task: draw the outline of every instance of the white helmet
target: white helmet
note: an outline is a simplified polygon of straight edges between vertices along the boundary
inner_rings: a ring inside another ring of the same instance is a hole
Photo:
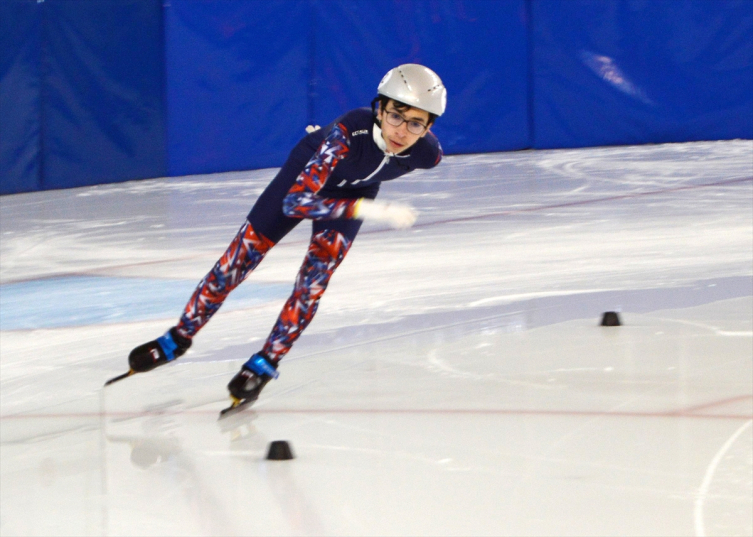
[[[417,64],[404,64],[390,70],[384,77],[378,87],[378,93],[382,95],[436,115],[441,116],[445,111],[447,95],[446,89],[438,75],[428,68]]]

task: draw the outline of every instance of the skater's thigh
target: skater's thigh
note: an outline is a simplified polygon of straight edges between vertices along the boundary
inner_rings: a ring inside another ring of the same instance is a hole
[[[301,222],[301,219],[290,218],[286,216],[280,211],[264,211],[268,213],[260,215],[260,213],[251,211],[253,212],[248,216],[248,220],[255,232],[276,244]]]

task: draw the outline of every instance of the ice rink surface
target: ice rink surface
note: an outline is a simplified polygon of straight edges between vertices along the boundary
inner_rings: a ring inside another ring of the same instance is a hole
[[[753,535],[753,141],[735,141],[576,150],[534,151],[447,157],[439,167],[384,184],[379,198],[409,202],[421,211],[415,228],[395,232],[367,222],[322,301],[317,317],[280,366],[281,377],[268,385],[255,407],[219,422],[216,415],[228,402],[225,385],[247,357],[259,350],[291,288],[311,232],[305,222],[279,244],[196,338],[190,352],[174,363],[102,389],[103,381],[126,370],[129,350],[172,327],[198,281],[221,254],[275,170],[162,179],[1,197],[0,275],[0,535],[16,535],[726,535]],[[289,440],[296,457],[290,461],[265,461],[267,445],[274,440]],[[604,311],[619,311],[624,326],[599,327]]]

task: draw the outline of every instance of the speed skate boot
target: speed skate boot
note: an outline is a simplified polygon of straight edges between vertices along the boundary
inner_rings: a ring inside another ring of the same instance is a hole
[[[252,356],[242,367],[240,372],[236,374],[227,386],[233,403],[233,407],[250,403],[254,401],[258,398],[261,391],[268,382],[274,378],[278,378],[279,374],[277,371],[278,363],[270,360],[263,354],[257,353]]]
[[[157,339],[139,346],[132,350],[129,356],[129,365],[132,371],[136,373],[149,371],[155,368],[179,357],[185,353],[191,345],[191,339],[181,336],[174,327]]]

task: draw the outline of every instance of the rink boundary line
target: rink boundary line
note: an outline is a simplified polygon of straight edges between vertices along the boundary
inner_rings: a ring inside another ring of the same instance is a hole
[[[260,415],[264,414],[353,415],[357,414],[380,415],[447,415],[511,416],[560,417],[645,418],[673,418],[727,420],[752,420],[753,415],[731,414],[700,414],[669,411],[665,412],[634,412],[530,410],[468,409],[454,409],[450,410],[428,409],[267,409],[259,408],[248,410]],[[137,418],[157,416],[204,415],[217,416],[221,407],[214,410],[199,411],[195,410],[178,411],[106,412],[102,413],[38,414],[0,416],[0,421],[11,419],[68,419]]]
[[[502,211],[472,216],[440,220],[416,224],[410,229],[418,229],[443,224],[481,220],[488,218],[501,217],[562,208],[574,207],[604,202],[636,198],[697,189],[731,185],[745,182],[753,181],[753,176],[748,176],[709,183],[681,186],[649,191],[618,195],[525,208]],[[200,259],[208,257],[214,259],[220,254],[208,252],[184,256],[174,258],[113,265],[79,271],[57,273],[35,277],[15,279],[4,281],[0,285],[23,283],[66,277],[107,275],[108,271]],[[368,235],[396,231],[391,229],[386,229],[362,230],[359,235]],[[275,247],[295,246],[308,243],[308,241],[297,240],[279,244]],[[143,278],[143,276],[117,276],[125,278]]]
[[[753,419],[744,424],[728,438],[713,457],[706,470],[703,481],[698,490],[694,505],[694,521],[696,537],[706,537],[704,514],[705,502],[708,496],[708,492],[713,481],[714,475],[719,464],[740,435],[749,427],[753,424]]]
[[[710,408],[722,406],[729,404],[740,402],[748,400],[753,400],[753,395],[749,395],[747,396],[741,396],[733,397],[721,400],[693,406],[683,409],[684,411],[689,413],[693,413],[697,412],[701,410],[706,410]]]
[[[461,409],[417,409],[405,408],[385,409],[363,408],[358,409],[330,408],[276,408],[254,407],[249,411],[260,414],[374,414],[397,415],[401,414],[464,415],[541,416],[590,417],[678,418],[707,419],[753,420],[753,414],[701,414],[698,410],[707,410],[749,400],[753,402],[753,394],[748,394],[720,399],[675,410],[661,411],[610,411],[526,409]],[[0,421],[8,419],[103,418],[109,417],[124,418],[134,418],[151,416],[204,415],[217,415],[218,409],[199,410],[195,409],[173,410],[160,409],[151,411],[144,410],[139,411],[35,413],[0,415]]]
[[[280,409],[257,407],[248,411],[258,414],[295,414],[324,415],[328,414],[347,415],[365,414],[372,415],[445,415],[510,416],[559,417],[644,418],[675,418],[725,420],[753,420],[753,414],[703,414],[681,411],[660,411],[656,412],[626,411],[621,412],[601,411],[512,409],[341,409],[312,409],[300,408]],[[10,419],[62,419],[81,418],[85,419],[120,418],[135,418],[155,416],[204,415],[218,416],[219,408],[210,410],[172,410],[105,412],[59,413],[45,413],[23,414],[0,416],[0,421]]]

